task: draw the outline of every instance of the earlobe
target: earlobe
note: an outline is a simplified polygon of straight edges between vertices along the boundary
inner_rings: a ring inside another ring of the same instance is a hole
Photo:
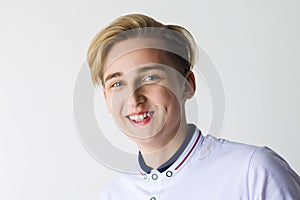
[[[102,89],[103,94],[105,101],[106,99],[106,93],[105,89]]]
[[[192,98],[195,93],[196,88],[195,77],[193,72],[192,71],[188,71],[190,72],[187,72],[186,77],[185,75],[186,79],[185,86],[184,91],[185,89],[184,94],[184,99],[186,100]]]

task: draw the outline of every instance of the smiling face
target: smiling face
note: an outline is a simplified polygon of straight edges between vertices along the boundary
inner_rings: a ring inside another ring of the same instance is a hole
[[[187,82],[185,78],[174,68],[175,64],[166,52],[158,49],[145,48],[119,54],[120,49],[125,48],[134,42],[140,43],[157,42],[144,39],[128,39],[118,43],[113,46],[108,55],[105,69],[103,74],[104,86],[104,95],[109,112],[112,113],[114,120],[119,127],[127,136],[139,145],[152,145],[154,149],[161,148],[170,142],[177,133],[179,128],[182,123],[186,124],[184,109],[184,102],[193,95],[194,85],[194,77],[192,73],[188,73]],[[192,87],[188,83],[192,83]]]

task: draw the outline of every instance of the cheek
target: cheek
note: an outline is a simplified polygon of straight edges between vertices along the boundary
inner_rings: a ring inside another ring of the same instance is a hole
[[[164,86],[161,86],[155,89],[151,92],[153,101],[155,101],[155,103],[159,104],[166,108],[175,107],[175,108],[179,108],[180,107],[179,100],[176,95],[175,92],[168,88]]]
[[[169,91],[165,91],[170,94],[168,96],[173,98],[173,97],[177,99],[177,101],[181,102],[183,97],[183,87],[181,85],[183,84],[181,79],[180,81],[178,75],[174,75],[170,77],[163,83],[162,83],[165,87],[163,88]]]
[[[125,94],[121,92],[110,92],[112,93],[107,93],[106,98],[106,103],[108,110],[110,113],[114,113],[116,114],[121,112],[121,109],[124,104],[124,102],[127,102],[128,96]]]

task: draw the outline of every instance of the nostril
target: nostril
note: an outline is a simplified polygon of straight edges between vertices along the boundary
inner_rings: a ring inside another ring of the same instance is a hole
[[[139,95],[137,98],[137,103],[141,103],[146,101],[146,97],[143,95]]]
[[[146,97],[143,95],[133,95],[129,98],[128,103],[128,104],[132,106],[136,106],[145,102],[146,102]]]

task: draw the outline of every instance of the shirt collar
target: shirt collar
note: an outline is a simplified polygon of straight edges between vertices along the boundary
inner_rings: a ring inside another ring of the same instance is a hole
[[[185,139],[177,151],[173,154],[171,158],[159,167],[157,170],[158,171],[161,173],[168,169],[173,163],[175,163],[182,154],[187,147],[191,140],[195,132],[196,128],[197,127],[193,124],[188,124],[189,128],[188,132]],[[141,169],[148,174],[151,173],[152,168],[146,164],[140,151],[139,150],[138,161]]]

